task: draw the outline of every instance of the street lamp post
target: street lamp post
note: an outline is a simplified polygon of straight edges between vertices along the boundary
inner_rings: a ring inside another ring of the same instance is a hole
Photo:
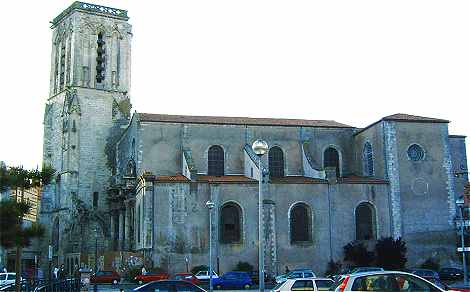
[[[98,230],[96,226],[95,227],[94,231],[95,233],[95,261],[94,268],[95,278],[93,290],[95,292],[99,291],[98,290],[96,278],[97,270],[98,252],[97,253],[98,242],[98,238],[97,233],[98,235]]]
[[[211,201],[210,200],[206,202],[206,206],[209,210],[209,272],[209,291],[211,292],[213,291],[212,276],[213,272],[212,271],[212,209],[214,208],[215,204]]]
[[[467,284],[467,274],[466,259],[465,250],[464,231],[464,221],[463,214],[464,200],[462,196],[461,198],[460,198],[456,200],[456,204],[459,209],[460,229],[461,242],[462,254],[463,269],[464,275],[464,284]]]
[[[257,139],[252,145],[252,149],[258,157],[259,175],[259,190],[258,199],[259,203],[258,208],[259,238],[259,291],[264,292],[264,278],[265,280],[264,273],[265,275],[264,266],[264,236],[263,213],[263,196],[262,189],[263,171],[261,157],[268,152],[268,144],[263,140]]]

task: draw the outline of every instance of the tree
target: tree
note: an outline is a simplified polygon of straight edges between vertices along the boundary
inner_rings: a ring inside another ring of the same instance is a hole
[[[251,263],[239,261],[235,267],[235,271],[240,271],[249,272],[253,271],[254,267],[250,264]]]
[[[363,243],[353,241],[349,243],[343,247],[344,253],[344,260],[352,262],[355,266],[359,266],[366,267],[371,265],[371,264],[374,260],[374,253],[370,251],[369,252]]]
[[[395,239],[391,237],[386,237],[378,240],[375,247],[376,253],[376,259],[377,265],[383,268],[388,270],[392,270],[403,269],[407,261],[406,253],[407,251],[406,243],[401,238]]]
[[[31,187],[47,185],[51,182],[54,171],[51,167],[44,166],[42,170],[26,170],[21,167],[10,167],[2,166],[0,169],[0,191],[5,191],[9,189],[14,189],[16,196],[14,200],[0,201],[0,227],[1,233],[0,240],[0,244],[4,249],[16,248],[16,263],[15,267],[16,275],[16,290],[20,291],[21,259],[22,249],[30,245],[32,239],[42,237],[45,231],[43,226],[37,223],[33,223],[29,226],[23,225],[23,218],[29,211],[31,207],[28,203],[24,201],[24,190]]]

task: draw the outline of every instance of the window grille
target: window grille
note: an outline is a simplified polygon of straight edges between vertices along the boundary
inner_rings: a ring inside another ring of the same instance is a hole
[[[424,159],[424,151],[422,147],[416,144],[414,144],[408,147],[407,153],[410,160],[415,161],[419,161]]]
[[[281,148],[277,146],[273,147],[269,150],[269,172],[271,177],[283,177],[284,175],[284,161],[283,152]]]
[[[223,176],[224,174],[224,151],[221,146],[216,145],[209,147],[208,154],[208,175],[219,176]]]
[[[103,38],[103,33],[100,32],[98,35],[97,43],[97,47],[96,68],[96,81],[97,83],[101,83],[104,81],[105,77],[105,42]]]
[[[97,208],[98,206],[99,197],[99,193],[98,192],[94,192],[93,195],[93,208]]]
[[[304,242],[311,241],[310,225],[310,221],[311,215],[310,217],[309,207],[304,204],[297,204],[292,208],[290,216],[291,242],[293,243],[300,242]]]
[[[374,238],[374,218],[373,208],[370,204],[366,203],[362,203],[357,206],[355,214],[356,224],[356,240],[369,240]]]
[[[223,206],[221,210],[221,243],[237,243],[241,242],[241,222],[242,224],[241,215],[241,210],[239,206],[232,203],[230,203]]]
[[[373,176],[374,172],[373,155],[372,151],[372,147],[370,143],[368,142],[366,142],[364,146],[363,153],[363,159],[364,171],[364,175],[369,176]]]

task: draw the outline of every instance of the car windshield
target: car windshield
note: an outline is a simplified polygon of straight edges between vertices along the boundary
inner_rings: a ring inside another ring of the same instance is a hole
[[[6,278],[6,274],[0,274],[0,280],[5,280]]]
[[[285,282],[281,282],[283,283],[279,283],[272,289],[273,291],[278,289],[283,285],[284,285]]]

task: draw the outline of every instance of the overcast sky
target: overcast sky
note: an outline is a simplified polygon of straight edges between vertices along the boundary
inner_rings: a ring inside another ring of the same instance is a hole
[[[131,98],[134,110],[151,113],[321,119],[333,120],[358,127],[364,127],[389,114],[404,113],[452,120],[449,126],[450,134],[470,135],[470,119],[468,99],[470,95],[470,1],[274,1],[193,1],[109,1],[94,1],[94,3],[128,10],[129,21],[133,26]],[[48,95],[51,43],[50,21],[73,1],[2,1],[2,39],[1,43],[0,158],[9,164],[33,167],[41,164],[44,106]]]

